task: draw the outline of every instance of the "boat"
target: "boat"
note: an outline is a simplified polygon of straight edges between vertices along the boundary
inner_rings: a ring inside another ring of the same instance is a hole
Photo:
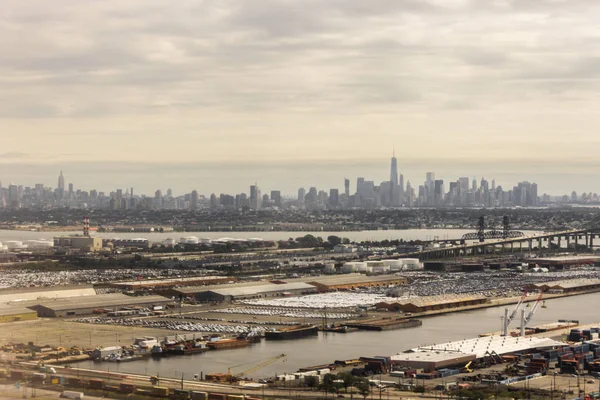
[[[171,347],[167,348],[167,353],[175,355],[188,355],[202,353],[210,350],[204,342],[184,342],[186,343],[181,343]]]
[[[152,357],[157,358],[163,357],[167,356],[168,353],[167,352],[162,346],[157,344],[158,345],[154,345],[151,349],[151,353]]]
[[[314,336],[318,335],[318,327],[314,325],[299,325],[280,329],[272,331],[265,331],[265,338],[268,340],[281,340],[296,339],[305,337]]]
[[[207,347],[211,350],[216,350],[236,348],[246,347],[250,344],[248,340],[244,338],[235,338],[231,339],[223,339],[212,341],[207,343]]]

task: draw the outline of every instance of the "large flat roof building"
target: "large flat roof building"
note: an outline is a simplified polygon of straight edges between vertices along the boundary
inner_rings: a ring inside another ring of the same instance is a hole
[[[488,300],[485,296],[444,296],[413,297],[407,300],[400,300],[396,302],[384,302],[376,304],[376,309],[384,309],[388,311],[397,311],[417,313],[472,306],[481,304],[485,304]]]
[[[45,299],[52,299],[87,296],[95,296],[96,292],[92,286],[82,285],[83,286],[55,287],[49,287],[45,288],[39,287],[15,289],[6,289],[0,290],[0,304],[14,303],[18,302]]]
[[[70,251],[91,252],[100,251],[103,246],[102,238],[98,237],[82,236],[62,236],[54,238],[54,248],[58,251],[63,251],[67,252]]]
[[[124,308],[161,306],[174,305],[174,301],[162,296],[129,296],[121,294],[107,294],[103,295],[76,297],[57,299],[51,299],[40,301],[37,305],[29,307],[36,310],[39,317],[61,317],[94,314],[97,310],[108,311],[114,311],[123,310]]]
[[[261,298],[267,298],[300,295],[316,293],[318,289],[313,285],[301,282],[294,282],[294,283],[251,285],[244,286],[216,287],[202,291],[194,291],[194,296],[197,300],[205,302],[208,301],[216,301],[220,302]],[[181,292],[186,294],[186,289],[182,289]]]
[[[320,292],[326,292],[330,291],[355,289],[363,287],[382,287],[402,285],[407,283],[407,279],[404,277],[396,275],[379,275],[369,276],[357,273],[353,274],[336,275],[307,279],[305,279],[306,282],[317,287]]]

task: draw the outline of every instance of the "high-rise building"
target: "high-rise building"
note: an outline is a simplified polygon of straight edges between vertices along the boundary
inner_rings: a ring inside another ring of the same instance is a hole
[[[58,189],[64,191],[65,187],[65,180],[62,169],[60,172],[60,174],[58,180]]]
[[[277,190],[273,190],[272,192],[271,190],[271,201],[272,201],[274,206],[281,208],[282,204],[281,197],[281,192]]]
[[[334,208],[339,207],[340,203],[339,198],[339,193],[338,189],[330,189],[329,198],[329,205]]]
[[[198,208],[198,194],[197,190],[193,190],[191,194],[191,198],[190,205],[192,210],[197,210]]]
[[[299,188],[298,191],[298,200],[300,203],[304,203],[305,202],[306,190],[303,188]]]
[[[261,193],[259,188],[256,184],[251,186],[250,187],[250,207],[255,210],[256,210],[260,209],[262,200]]]
[[[345,179],[344,182],[345,192],[345,194],[348,198],[350,195],[350,181],[349,179]]]
[[[400,206],[400,194],[398,184],[398,176],[397,159],[395,156],[395,150],[391,159],[390,181],[390,185],[389,192],[390,190],[389,198],[391,206]]]

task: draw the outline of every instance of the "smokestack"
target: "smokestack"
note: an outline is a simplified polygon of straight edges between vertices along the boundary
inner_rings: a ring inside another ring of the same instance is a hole
[[[508,334],[508,322],[509,324],[508,317],[508,308],[505,308],[504,319],[503,332],[503,336],[507,336]]]
[[[85,216],[83,222],[83,234],[84,236],[89,237],[89,226],[90,228],[89,220],[89,216]]]

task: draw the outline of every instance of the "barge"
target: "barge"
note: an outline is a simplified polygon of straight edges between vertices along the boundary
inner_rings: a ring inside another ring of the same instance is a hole
[[[215,341],[209,342],[207,343],[207,347],[211,350],[215,350],[228,349],[246,347],[249,345],[249,341],[245,338],[236,338],[234,339],[223,339]]]
[[[422,321],[417,319],[393,318],[382,318],[378,319],[372,319],[361,321],[351,321],[345,324],[347,327],[363,330],[380,331],[396,329],[403,329],[407,328],[418,327],[422,325]]]
[[[287,328],[284,328],[272,331],[265,331],[265,338],[268,340],[281,340],[296,339],[318,335],[318,327],[314,325],[300,325]]]

